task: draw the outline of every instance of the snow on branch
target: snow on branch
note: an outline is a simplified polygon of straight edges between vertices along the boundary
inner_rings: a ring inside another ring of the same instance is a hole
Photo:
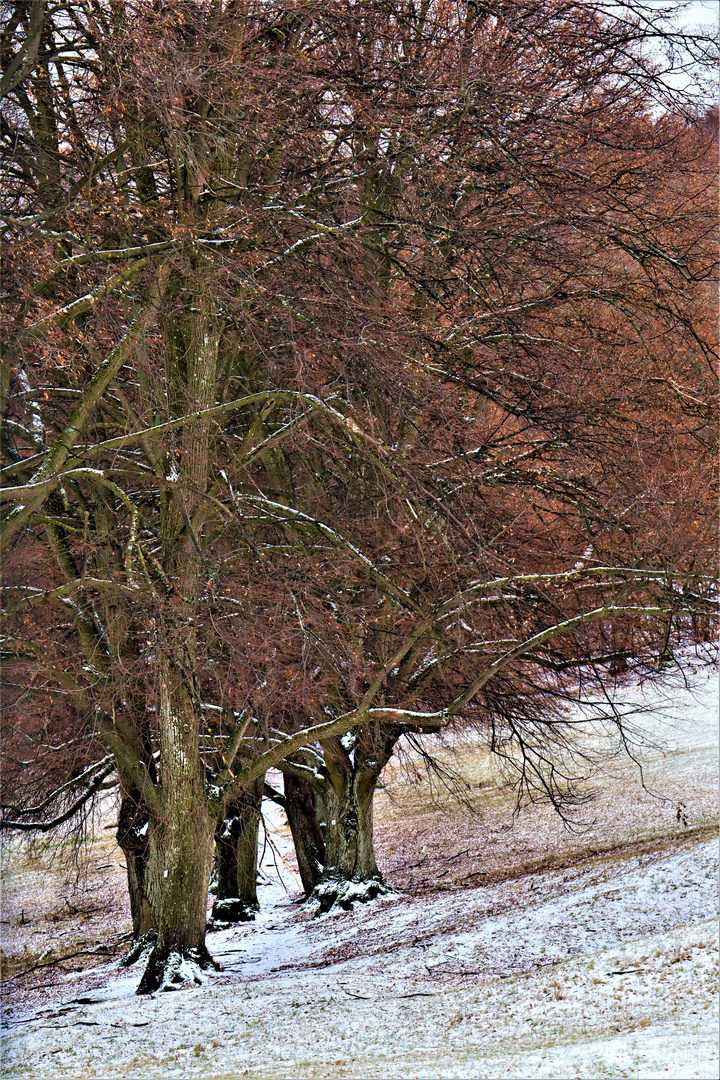
[[[637,606],[606,605],[555,624],[532,636],[506,652],[476,677],[447,707],[430,712],[421,712],[398,706],[385,706],[373,708],[359,708],[334,719],[302,730],[280,740],[240,771],[225,793],[230,797],[245,788],[266,771],[304,746],[324,739],[341,736],[355,727],[379,721],[415,728],[437,729],[444,726],[467,705],[486,684],[510,664],[553,637],[569,632],[582,624],[610,616],[632,614],[650,616],[666,616],[671,612],[668,608],[653,606]]]
[[[50,794],[40,803],[35,806],[25,808],[7,807],[8,812],[18,816],[36,815],[41,813],[57,799],[64,791],[72,789],[85,780],[91,779],[96,770],[105,768],[114,760],[113,755],[106,755],[105,757],[91,764],[77,776],[66,782]]]

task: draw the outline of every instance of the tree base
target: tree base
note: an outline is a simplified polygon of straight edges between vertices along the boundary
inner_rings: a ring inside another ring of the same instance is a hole
[[[319,883],[308,898],[309,903],[317,905],[313,917],[318,917],[329,912],[332,908],[339,908],[347,911],[352,909],[355,903],[366,903],[375,899],[380,896],[393,893],[392,888],[380,878],[359,880],[329,879]]]
[[[185,986],[199,985],[204,982],[204,972],[210,969],[220,970],[220,965],[215,962],[205,947],[197,948],[177,948],[168,947],[161,949],[156,945],[149,957],[147,965],[137,990],[136,994],[140,995],[179,990]]]
[[[129,951],[123,956],[119,962],[119,967],[130,967],[142,960],[147,960],[157,942],[157,930],[150,930],[149,932],[136,939],[133,943]]]
[[[216,899],[213,905],[210,922],[208,924],[208,931],[217,930],[233,923],[253,921],[259,909],[259,904],[248,904],[236,897]]]

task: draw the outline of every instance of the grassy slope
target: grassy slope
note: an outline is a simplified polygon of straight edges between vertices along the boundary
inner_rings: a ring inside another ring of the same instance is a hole
[[[459,814],[450,799],[432,799],[428,783],[395,764],[376,807],[381,863],[402,892],[356,912],[314,921],[277,893],[256,927],[210,940],[227,970],[199,990],[142,1001],[132,996],[133,982],[105,971],[22,995],[26,1021],[14,1025],[6,1053],[6,1074],[19,1077],[191,1076],[220,1078],[341,1077],[655,1076],[710,1077],[716,1076],[716,857],[717,795],[717,689],[702,671],[696,695],[676,685],[667,694],[676,720],[668,727],[655,691],[650,694],[649,734],[668,748],[645,753],[645,784],[664,797],[662,802],[641,789],[635,767],[617,758],[591,783],[602,792],[591,806],[594,825],[569,833],[546,808],[533,807],[513,819],[513,799],[485,752],[478,746],[443,748],[440,753],[463,766],[473,812]],[[26,926],[13,926],[17,947],[36,957],[49,945],[65,955],[83,941],[114,940],[126,929],[118,854],[111,854],[107,831],[87,852],[88,870],[74,893],[62,890],[62,866],[17,860],[9,875],[3,918],[17,924],[24,903]],[[57,969],[49,967],[13,982],[33,986],[58,979]],[[96,867],[114,865],[110,879]],[[69,961],[68,967],[95,960],[88,957]],[[676,819],[680,802],[688,825]],[[98,1003],[77,1003],[85,993]],[[287,845],[287,829],[275,841]]]

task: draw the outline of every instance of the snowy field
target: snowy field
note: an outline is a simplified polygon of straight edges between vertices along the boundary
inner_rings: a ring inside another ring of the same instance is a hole
[[[362,908],[314,919],[297,901],[290,836],[280,812],[269,804],[260,915],[255,923],[210,934],[207,943],[223,969],[195,988],[143,998],[134,996],[140,971],[119,969],[115,961],[79,971],[44,965],[43,955],[69,956],[73,945],[91,944],[98,906],[119,902],[106,891],[111,876],[119,893],[123,874],[107,838],[96,845],[96,879],[85,873],[81,893],[66,892],[43,922],[44,891],[61,869],[16,859],[7,869],[4,910],[11,976],[4,982],[5,1034],[2,1075],[27,1078],[202,1077],[206,1080],[358,1077],[363,1078],[718,1077],[717,959],[717,836],[718,680],[712,669],[699,667],[689,687],[678,681],[634,695],[647,710],[641,719],[657,746],[645,752],[647,794],[630,765],[615,760],[593,808],[595,824],[571,835],[544,809],[534,808],[513,820],[511,802],[478,748],[455,752],[475,762],[476,813],[462,815],[434,802],[420,780],[411,792],[406,770],[391,768],[377,811],[380,862],[399,891]],[[115,938],[127,929],[127,913],[113,914]],[[32,958],[35,972],[23,975],[22,956]]]

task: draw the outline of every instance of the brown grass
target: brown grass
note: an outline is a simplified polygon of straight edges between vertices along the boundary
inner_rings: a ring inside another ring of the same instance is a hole
[[[549,805],[535,804],[517,812],[514,794],[486,748],[480,745],[438,746],[433,748],[440,762],[460,774],[467,785],[459,798],[429,779],[420,762],[392,763],[383,775],[384,787],[376,798],[377,845],[380,864],[390,880],[401,889],[416,892],[444,890],[490,883],[549,869],[566,867],[590,858],[655,851],[705,837],[718,830],[716,761],[706,750],[689,748],[666,755],[654,750],[644,760],[644,789],[638,769],[629,759],[621,760],[586,784],[593,800],[580,808],[572,826],[568,826]]]
[[[112,958],[126,946],[131,927],[122,854],[109,834],[100,828],[79,851],[69,840],[52,841],[35,849],[16,841],[5,842],[3,851],[2,948],[0,955],[3,995],[6,1004],[33,988],[44,989],[57,983],[63,974],[97,966],[101,957]]]

